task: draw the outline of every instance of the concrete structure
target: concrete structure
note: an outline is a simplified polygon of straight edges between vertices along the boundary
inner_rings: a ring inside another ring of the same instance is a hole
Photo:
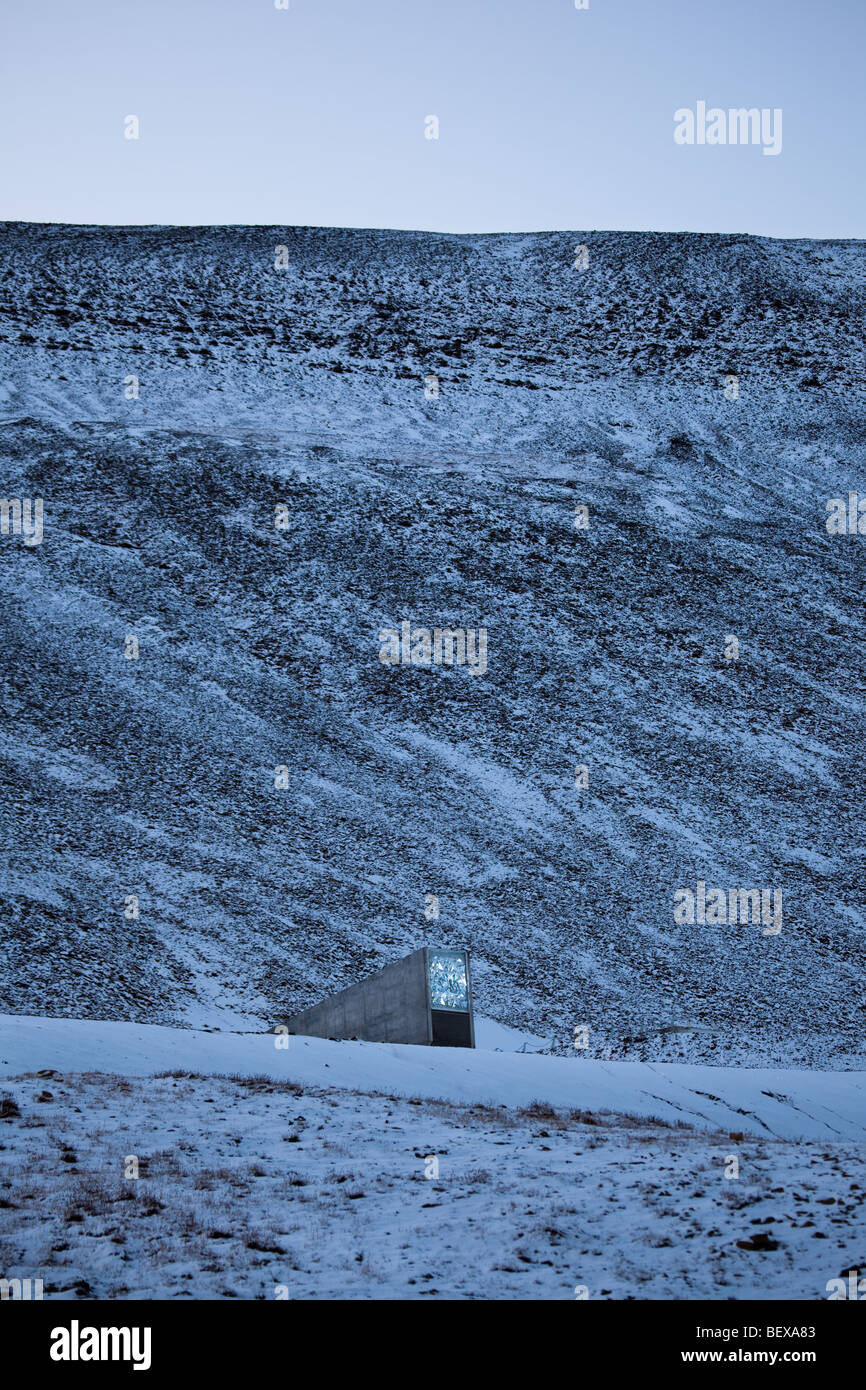
[[[301,1035],[439,1046],[475,1047],[468,951],[422,947],[373,975],[287,1020],[288,1032]]]

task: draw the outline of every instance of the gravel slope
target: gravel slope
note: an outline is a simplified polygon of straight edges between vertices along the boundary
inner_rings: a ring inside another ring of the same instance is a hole
[[[480,1008],[569,1049],[575,1024],[590,1025],[590,1055],[845,1067],[863,1065],[863,539],[826,534],[826,498],[864,493],[863,244],[611,233],[484,237],[297,229],[80,229],[7,225],[0,230],[0,492],[46,499],[42,545],[0,536],[4,723],[0,733],[3,846],[0,1005],[9,1011],[229,1027],[268,1023],[425,942],[471,947]],[[382,666],[378,632],[402,622],[488,628],[488,672]],[[710,886],[781,889],[784,928],[675,924],[673,894],[704,879]],[[574,530],[575,506],[590,506],[589,531]],[[440,919],[424,918],[427,893],[439,896]],[[738,374],[739,398],[725,399],[724,375]],[[589,767],[589,787],[574,789],[574,765]],[[589,246],[589,267],[573,268],[576,244]],[[740,638],[739,660],[724,658],[730,634]],[[288,269],[274,270],[276,246],[287,246]],[[124,658],[126,636],[138,637],[139,658]]]

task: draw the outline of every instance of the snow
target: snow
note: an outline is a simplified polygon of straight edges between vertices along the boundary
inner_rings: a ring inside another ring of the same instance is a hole
[[[863,539],[826,534],[825,499],[866,488],[865,244],[590,232],[476,237],[304,228],[84,228],[0,225],[0,460],[4,496],[45,497],[44,542],[34,550],[2,537],[0,587],[6,731],[0,738],[0,952],[3,1213],[0,1271],[45,1268],[54,1295],[269,1297],[282,1277],[294,1296],[568,1296],[583,1281],[597,1297],[817,1297],[848,1260],[863,1269],[864,914],[862,909]],[[473,1053],[299,1039],[278,1051],[269,1026],[423,944],[471,950],[480,1046]],[[382,668],[377,632],[400,621],[489,629],[488,673]],[[724,887],[781,888],[786,919],[778,937],[746,927],[684,928],[673,922],[673,892],[700,879]],[[121,1158],[141,1150],[150,1163],[141,1196],[123,1195]],[[779,1234],[775,1251],[742,1248],[752,1228]],[[741,1186],[719,1173],[732,1149],[744,1159]],[[439,1183],[422,1173],[431,1147],[444,1160]],[[274,244],[289,245],[291,271],[274,271]],[[575,504],[590,506],[589,531],[574,531]],[[585,241],[590,265],[575,272],[572,248]],[[722,656],[727,633],[742,643],[737,662]],[[739,375],[740,399],[723,395],[729,371]],[[274,505],[288,508],[289,530],[274,529]],[[126,634],[139,637],[139,659],[124,659]]]
[[[281,1052],[270,1037],[78,1020],[4,1017],[0,1022],[0,1195],[3,1212],[0,1259],[6,1278],[42,1278],[46,1299],[210,1298],[571,1299],[582,1285],[590,1298],[821,1299],[842,1271],[866,1265],[866,1166],[863,1161],[863,1076],[623,1064],[498,1051],[413,1048],[296,1038]],[[514,1048],[522,1034],[490,1027],[481,1020],[481,1034]]]
[[[866,1073],[790,1071],[761,1068],[709,1067],[691,1064],[649,1064],[547,1056],[516,1050],[540,1039],[480,1022],[480,1039],[511,1050],[435,1048],[291,1036],[283,1049],[279,1035],[174,1029],[151,1025],[6,1015],[0,1018],[0,1077],[52,1068],[69,1072],[105,1071],[124,1076],[146,1076],[170,1069],[210,1075],[269,1076],[272,1080],[361,1092],[515,1108],[542,1102],[557,1108],[580,1108],[661,1119],[670,1125],[680,1121],[710,1129],[739,1129],[753,1134],[792,1139],[866,1139]]]

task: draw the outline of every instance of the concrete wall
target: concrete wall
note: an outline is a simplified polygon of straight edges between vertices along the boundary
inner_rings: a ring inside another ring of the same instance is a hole
[[[421,947],[410,955],[387,966],[369,978],[352,986],[287,1020],[290,1033],[341,1039],[353,1037],[368,1041],[400,1042],[427,1045],[433,1043],[427,985],[426,949]]]

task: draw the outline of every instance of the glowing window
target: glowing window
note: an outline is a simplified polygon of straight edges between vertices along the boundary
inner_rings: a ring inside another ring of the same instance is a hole
[[[428,972],[431,1007],[435,1009],[444,1009],[469,1012],[469,1004],[467,970],[465,953],[461,951],[430,950],[428,954]]]

